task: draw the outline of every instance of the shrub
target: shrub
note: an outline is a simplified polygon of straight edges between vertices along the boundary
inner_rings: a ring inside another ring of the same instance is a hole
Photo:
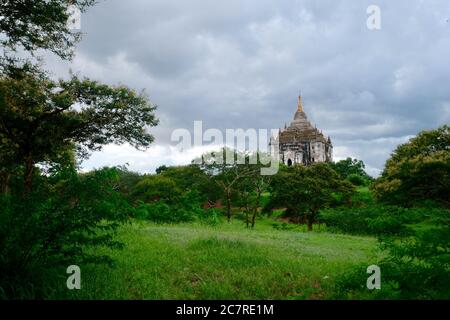
[[[324,222],[329,229],[346,233],[381,236],[382,235],[406,235],[410,231],[405,224],[415,223],[419,222],[430,215],[429,211],[422,209],[407,209],[395,206],[379,206],[371,205],[366,207],[353,208],[343,207],[339,208],[322,210],[320,213],[319,221]]]
[[[38,298],[42,296],[44,270],[62,265],[77,264],[92,262],[110,262],[109,257],[86,253],[88,248],[94,246],[120,247],[121,244],[113,240],[113,233],[120,223],[124,221],[130,212],[130,207],[120,194],[114,190],[117,174],[116,169],[104,169],[85,174],[79,174],[72,168],[59,171],[46,178],[42,177],[34,182],[34,191],[27,196],[13,194],[0,196],[0,290],[6,298],[25,298],[22,292],[33,292],[31,298]]]
[[[204,215],[204,211],[201,207],[201,199],[200,194],[196,191],[190,191],[183,195],[182,195],[177,203],[173,203],[162,201],[162,200],[149,203],[140,203],[135,210],[135,218],[146,219],[159,223],[175,223],[192,221],[196,218]]]
[[[347,180],[351,182],[353,185],[357,186],[361,186],[366,185],[366,181],[361,175],[355,174],[350,174],[347,178]]]
[[[376,290],[369,292],[365,286],[367,275],[365,271],[366,266],[362,266],[347,274],[337,281],[337,296],[351,298],[355,295],[359,298],[392,299],[450,299],[450,211],[437,209],[432,212],[421,228],[412,228],[410,234],[403,238],[385,237],[381,239],[381,247],[386,250],[386,256],[376,263],[380,267],[382,279],[381,290]]]
[[[178,202],[181,195],[181,191],[173,179],[159,175],[153,175],[151,176],[147,176],[145,177],[135,185],[131,194],[133,199],[144,202],[161,201],[171,204]]]
[[[223,215],[219,209],[215,208],[210,208],[212,209],[204,209],[200,211],[198,217],[200,222],[209,225],[213,226],[217,225],[221,223],[223,219]]]

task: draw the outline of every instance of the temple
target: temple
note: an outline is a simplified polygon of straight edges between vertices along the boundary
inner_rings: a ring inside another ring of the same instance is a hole
[[[321,131],[311,125],[303,109],[301,96],[299,96],[297,109],[293,120],[289,126],[285,125],[285,129],[280,129],[278,136],[271,141],[271,144],[278,143],[280,155],[280,160],[287,165],[300,164],[307,166],[319,162],[332,162],[332,144],[329,136],[326,138]]]

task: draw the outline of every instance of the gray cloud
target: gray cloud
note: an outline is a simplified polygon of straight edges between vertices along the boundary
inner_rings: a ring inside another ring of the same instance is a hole
[[[110,83],[124,83],[139,90],[145,88],[154,103],[159,104],[158,115],[162,120],[159,127],[154,129],[157,145],[166,145],[174,128],[192,128],[193,120],[203,120],[205,127],[224,128],[278,128],[291,121],[296,105],[296,95],[301,87],[306,112],[313,123],[333,138],[337,157],[355,156],[364,160],[374,175],[378,172],[394,147],[419,131],[450,122],[450,64],[446,62],[450,49],[450,3],[443,1],[330,1],[301,1],[237,0],[229,1],[107,0],[90,9],[82,18],[82,31],[86,33],[78,48],[76,59],[68,66],[54,60],[49,64],[61,74],[67,66],[85,75]],[[366,9],[372,3],[381,7],[382,30],[372,32],[366,28]],[[88,166],[99,166],[109,157],[106,151],[90,159]],[[142,155],[127,150],[127,157],[142,160]],[[134,167],[139,170],[152,170],[156,166],[151,164]],[[165,157],[169,164],[177,162]],[[157,161],[149,155],[149,161]]]

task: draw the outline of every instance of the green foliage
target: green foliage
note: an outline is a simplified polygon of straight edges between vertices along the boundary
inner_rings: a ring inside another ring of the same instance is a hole
[[[365,166],[364,161],[350,158],[333,163],[330,163],[330,166],[340,175],[342,179],[346,179],[352,183],[357,186],[367,185],[372,178],[365,172]]]
[[[223,215],[219,209],[215,208],[211,208],[209,209],[204,209],[199,211],[198,214],[198,218],[200,222],[207,225],[214,226],[219,225],[223,220]]]
[[[300,217],[304,217],[307,222],[309,230],[312,230],[312,225],[316,220],[317,213],[321,209],[344,203],[348,203],[354,190],[353,186],[347,181],[343,180],[337,173],[326,164],[316,164],[310,167],[296,166],[283,168],[278,175],[274,176],[271,185],[271,199],[268,205],[271,208],[286,208],[286,212],[293,216]]]
[[[213,223],[217,220],[215,216],[209,216],[216,214],[211,212],[205,212],[206,210],[202,209],[202,203],[200,195],[197,191],[191,191],[179,195],[176,202],[172,201],[173,198],[170,199],[160,198],[149,203],[140,203],[135,210],[135,218],[146,219],[158,223],[176,223],[192,221],[198,219]],[[150,191],[153,195],[157,190]],[[156,176],[158,179],[162,177]]]
[[[375,203],[375,201],[372,193],[368,187],[357,187],[356,192],[351,198],[352,206],[357,207],[359,207],[367,205],[371,205]]]
[[[121,195],[114,190],[115,184],[118,178],[116,169],[104,169],[78,175],[74,169],[65,169],[36,181],[36,187],[26,198],[15,193],[0,196],[0,275],[0,287],[5,296],[9,298],[25,298],[16,296],[16,291],[28,287],[36,288],[34,294],[40,296],[38,288],[43,283],[35,283],[41,279],[45,268],[66,264],[78,264],[88,262],[110,262],[108,256],[91,253],[87,249],[94,246],[120,247],[120,243],[113,239],[114,230],[131,214],[131,209]]]
[[[185,192],[196,190],[202,198],[202,201],[213,200],[211,201],[217,200],[220,196],[220,192],[217,187],[212,189],[211,186],[212,182],[210,178],[199,166],[195,165],[188,165],[184,166],[178,166],[170,167],[162,166],[157,169],[158,174],[164,177],[172,179],[176,184],[178,188]]]
[[[138,201],[146,202],[147,203],[151,202],[160,201],[164,202],[168,204],[174,204],[179,201],[181,196],[182,192],[175,182],[175,181],[170,178],[158,175],[151,175],[143,177],[141,181],[137,183],[132,192],[132,198]]]
[[[117,184],[118,188],[118,191],[122,194],[131,202],[131,200],[132,192],[137,184],[142,180],[142,176],[139,173],[130,171],[124,166],[119,166],[117,168],[119,179]]]
[[[407,209],[395,206],[369,205],[371,206],[357,207],[352,208],[344,207],[321,210],[319,220],[327,225],[328,229],[351,234],[360,234],[380,236],[383,235],[402,235],[406,234],[410,231],[407,224],[417,223],[428,218],[430,214],[428,210],[418,209]]]
[[[62,0],[32,0],[10,1],[1,1],[0,8],[0,40],[1,44],[15,50],[22,48],[30,52],[34,52],[39,49],[49,50],[63,58],[71,58],[73,51],[73,47],[80,37],[81,33],[70,30],[68,24],[69,17],[68,10],[70,5],[74,6],[83,11],[95,3],[95,0],[74,0],[70,1]]]
[[[347,178],[353,185],[358,186],[362,186],[366,184],[366,180],[360,175],[356,174],[349,174]]]
[[[261,160],[267,156],[262,153],[251,154],[244,152],[240,152],[228,148],[224,148],[217,152],[213,152],[202,155],[200,168],[207,174],[215,188],[209,188],[216,191],[214,195],[223,199],[226,204],[226,208],[227,220],[230,222],[232,214],[232,204],[244,207],[247,215],[252,211],[251,226],[254,226],[258,209],[260,205],[261,195],[267,188],[270,177],[261,175],[261,169],[263,165]],[[250,218],[246,218],[247,226],[250,226]],[[256,198],[251,196],[256,194]]]
[[[184,215],[184,211],[180,212],[176,210],[167,204],[161,201],[157,201],[157,202],[142,204],[138,207],[139,216],[158,223],[175,223],[185,221],[189,221],[191,217]]]
[[[366,276],[363,266],[345,275],[337,282],[337,295],[341,297],[351,297],[357,295],[368,298],[401,299],[450,299],[450,210],[434,210],[425,227],[416,229],[406,237],[398,239],[394,237],[382,238],[381,246],[388,254],[377,263],[381,270],[382,278],[382,288],[369,293],[364,288]]]
[[[0,172],[8,171],[14,165],[24,165],[24,180],[26,192],[30,190],[33,170],[36,164],[47,163],[51,165],[61,162],[61,156],[77,148],[80,156],[86,156],[88,151],[101,149],[103,145],[111,143],[128,143],[137,148],[146,147],[153,141],[153,136],[145,130],[145,126],[153,126],[158,123],[153,113],[155,108],[144,94],[139,94],[124,86],[113,87],[86,79],[80,79],[74,76],[68,81],[61,80],[57,82],[53,81],[43,72],[11,67],[6,74],[0,77],[0,116],[3,120],[0,125],[0,139],[1,143]]]
[[[408,142],[397,147],[390,159],[387,160],[384,171],[379,179],[373,184],[373,190],[378,200],[388,203],[406,206],[411,206],[421,204],[425,201],[433,201],[442,206],[450,207],[449,197],[450,191],[450,127],[445,125],[435,130],[419,132],[419,134]]]

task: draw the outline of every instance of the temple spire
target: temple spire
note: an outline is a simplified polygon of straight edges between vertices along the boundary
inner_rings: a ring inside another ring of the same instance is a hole
[[[300,112],[303,112],[302,102],[301,97],[301,93],[298,97],[298,110],[296,111]]]

